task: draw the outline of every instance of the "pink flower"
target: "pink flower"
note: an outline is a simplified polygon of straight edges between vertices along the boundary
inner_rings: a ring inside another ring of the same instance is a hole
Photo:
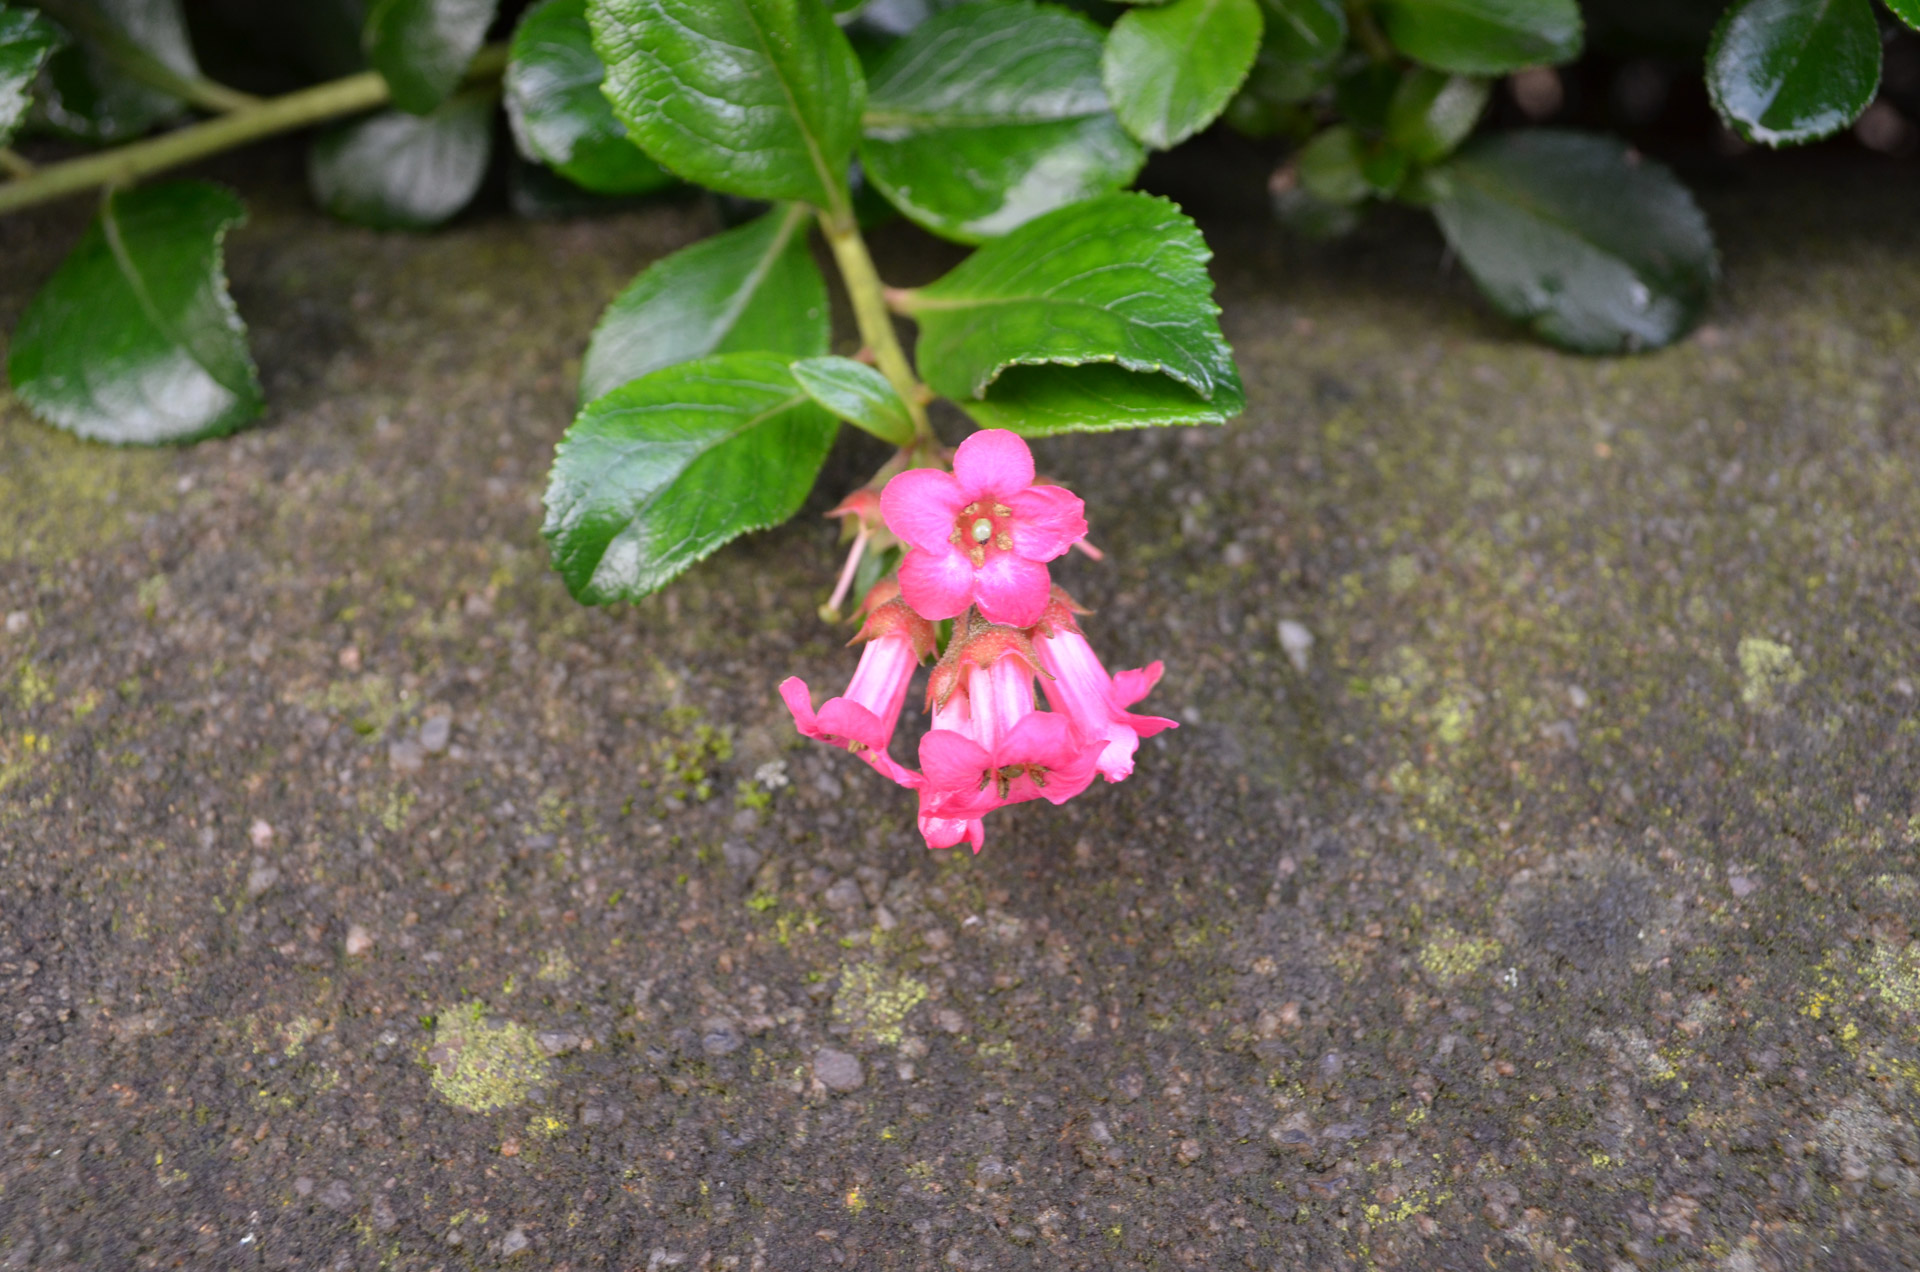
[[[1087,533],[1083,502],[1062,487],[1033,484],[1036,470],[1026,442],[1006,430],[985,430],[968,437],[954,453],[952,474],[933,469],[912,469],[893,477],[881,494],[882,512],[888,528],[911,547],[899,568],[902,592],[908,604],[922,616],[935,621],[960,616],[972,604],[988,621],[1022,628],[1038,621],[1046,608],[1050,578],[1044,563],[1060,556]]]
[[[1142,669],[1124,671],[1110,677],[1074,620],[1072,600],[1057,586],[1043,619],[1035,629],[1033,645],[1042,671],[1048,676],[1043,685],[1053,710],[1066,716],[1085,736],[1103,741],[1097,767],[1108,782],[1119,782],[1130,775],[1139,740],[1178,725],[1174,720],[1130,713],[1126,709],[1148,694],[1164,672],[1159,660]]]
[[[909,788],[921,785],[920,775],[894,761],[887,752],[915,667],[935,649],[933,626],[896,598],[875,606],[855,641],[868,642],[845,694],[828,700],[815,713],[807,684],[795,676],[784,681],[778,688],[801,734],[851,751],[887,777]]]
[[[1006,627],[981,623],[957,637],[929,685],[934,707],[933,727],[921,741],[920,827],[930,847],[947,847],[967,838],[978,852],[985,839],[980,819],[995,808],[1041,797],[1058,805],[1083,791],[1092,780],[1104,742],[1086,737],[1064,715],[1036,711],[1033,684],[1036,666],[1032,646],[1021,632]]]

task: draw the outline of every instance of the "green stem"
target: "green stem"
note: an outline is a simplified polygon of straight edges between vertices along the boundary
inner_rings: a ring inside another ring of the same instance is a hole
[[[857,224],[851,213],[820,213],[819,221],[847,288],[863,343],[873,352],[876,365],[904,401],[915,428],[916,446],[936,441],[924,406],[931,395],[912,369],[894,328],[885,297],[887,290],[878,275]]]
[[[1349,25],[1355,40],[1372,61],[1378,63],[1396,61],[1398,54],[1379,26],[1372,11],[1370,0],[1348,0]]]
[[[35,165],[17,152],[9,148],[0,148],[0,168],[10,177],[25,177],[37,170]]]
[[[198,76],[184,74],[160,61],[84,0],[37,0],[39,9],[85,39],[130,77],[210,113],[226,113],[259,105],[260,99]]]
[[[389,102],[387,82],[374,72],[365,72],[257,103],[222,116],[146,140],[32,170],[32,174],[0,184],[0,215],[94,188],[130,184],[155,173],[268,137],[374,109]],[[497,75],[507,61],[504,45],[483,48],[469,68],[469,79]]]

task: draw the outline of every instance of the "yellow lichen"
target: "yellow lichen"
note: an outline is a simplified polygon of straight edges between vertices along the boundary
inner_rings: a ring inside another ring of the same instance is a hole
[[[1440,930],[1424,945],[1418,956],[1421,966],[1441,984],[1451,984],[1464,979],[1498,956],[1502,948],[1500,942],[1491,938],[1467,936],[1448,926]]]
[[[1749,636],[1741,639],[1737,651],[1741,677],[1741,699],[1751,709],[1764,712],[1778,709],[1783,693],[1804,680],[1805,672],[1789,646],[1761,637]]]
[[[894,972],[878,963],[853,963],[843,969],[831,1009],[834,1021],[851,1027],[855,1036],[885,1046],[898,1046],[902,1039],[904,1022],[912,1010],[928,996],[928,988],[923,982]]]
[[[1867,977],[1882,1001],[1898,1011],[1910,1014],[1920,1014],[1920,946],[1910,944],[1898,949],[1886,944],[1880,944],[1874,949],[1872,962],[1867,971]]]
[[[531,1031],[511,1021],[488,1021],[484,1007],[477,1002],[445,1010],[437,1015],[433,1040],[424,1055],[435,1091],[453,1105],[470,1112],[487,1112],[520,1105],[547,1075],[548,1060]]]

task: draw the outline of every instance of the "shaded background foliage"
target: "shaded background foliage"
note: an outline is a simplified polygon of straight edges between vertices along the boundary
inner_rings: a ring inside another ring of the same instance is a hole
[[[1099,322],[1061,346],[1045,306],[1007,296],[1059,243],[1097,242],[1061,287],[1168,252],[1207,255],[1187,219],[1108,198],[1139,180],[1154,154],[1189,144],[1253,146],[1271,159],[1275,233],[1312,241],[1349,233],[1378,202],[1430,210],[1452,253],[1494,307],[1544,340],[1593,354],[1657,348],[1685,334],[1706,309],[1718,269],[1709,225],[1663,158],[1699,174],[1752,145],[1802,145],[1852,128],[1856,143],[1897,156],[1914,149],[1920,62],[1913,1],[1712,0],[1175,0],[1159,5],[1013,0],[762,0],[732,9],[691,0],[322,0],[287,6],[232,0],[43,0],[0,6],[0,142],[20,133],[0,211],[87,188],[106,188],[94,226],[23,315],[8,354],[14,392],[45,421],[106,442],[184,441],[233,431],[264,409],[240,314],[226,295],[219,244],[245,213],[234,197],[198,181],[131,182],[256,137],[309,127],[308,177],[315,202],[338,217],[379,228],[424,230],[500,197],[520,217],[575,216],[712,187],[733,230],[648,268],[610,307],[587,347],[579,428],[640,426],[603,399],[684,361],[753,355],[822,359],[833,345],[804,217],[754,200],[792,200],[867,226],[897,216],[982,252],[952,277],[999,277],[992,318],[955,335],[937,285],[893,306],[920,323],[922,367],[890,366],[869,321],[861,332],[883,375],[827,359],[808,377],[756,370],[808,441],[731,453],[739,515],[639,564],[626,581],[592,581],[602,563],[555,514],[556,559],[581,599],[610,600],[647,591],[729,536],[789,516],[806,493],[835,416],[908,446],[922,390],[952,399],[979,423],[1038,433],[1226,421],[1243,403],[1201,274],[1164,291],[1159,313],[1128,318],[1120,290],[1089,298]],[[604,551],[645,524],[642,505],[686,485],[606,487],[603,471],[569,475],[563,445],[550,505],[599,509]],[[742,61],[744,22],[773,31],[765,62]],[[1192,330],[1178,348],[1141,344],[1154,323]],[[775,499],[745,474],[780,464]]]

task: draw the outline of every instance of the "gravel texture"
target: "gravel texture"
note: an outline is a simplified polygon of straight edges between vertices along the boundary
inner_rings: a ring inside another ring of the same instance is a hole
[[[1201,207],[1252,407],[1231,429],[1051,441],[1040,466],[1083,492],[1105,561],[1061,565],[1111,663],[1168,662],[1150,708],[1180,718],[1124,785],[996,815],[981,857],[920,848],[908,799],[845,754],[796,743],[772,686],[796,672],[824,692],[851,669],[843,634],[812,617],[835,568],[826,506],[880,456],[849,440],[802,518],[725,550],[660,598],[605,612],[576,607],[546,567],[537,503],[592,317],[637,267],[712,227],[701,203],[667,203],[603,221],[525,224],[482,213],[436,236],[377,235],[320,222],[274,164],[234,169],[256,215],[230,242],[230,270],[274,406],[261,429],[185,451],[110,452],[67,442],[0,398],[0,1258],[4,1268],[614,1269],[1017,1268],[1886,1270],[1920,1263],[1920,794],[1920,334],[1920,236],[1907,169],[1753,162],[1708,182],[1729,281],[1708,326],[1675,350],[1621,361],[1570,357],[1526,342],[1483,310],[1419,222],[1390,220],[1349,245],[1290,256],[1258,214]],[[6,326],[82,225],[82,203],[9,223],[0,304]],[[894,226],[877,243],[890,278],[931,278],[954,254]]]

